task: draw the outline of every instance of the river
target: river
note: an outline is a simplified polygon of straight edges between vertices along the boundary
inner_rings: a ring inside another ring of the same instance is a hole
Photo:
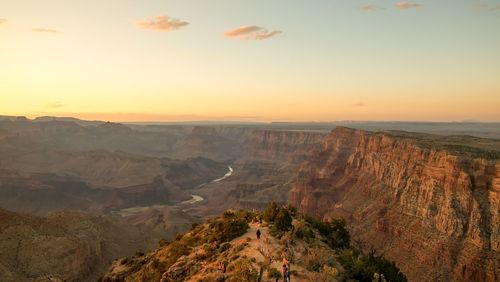
[[[194,204],[198,202],[204,201],[204,199],[202,196],[191,194],[191,199],[179,203],[179,205],[190,204]],[[220,178],[215,179],[209,182],[210,183],[214,183],[219,182],[229,177],[233,174],[234,171],[232,167],[230,166],[228,166],[228,171],[225,175]],[[200,188],[204,186],[209,183],[205,183],[200,185],[197,187]]]

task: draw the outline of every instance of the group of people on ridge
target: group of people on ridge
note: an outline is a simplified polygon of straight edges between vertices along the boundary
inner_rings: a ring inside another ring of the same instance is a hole
[[[282,277],[284,282],[290,282],[291,276],[290,267],[290,263],[284,256],[283,260],[282,273]],[[261,236],[261,232],[260,229],[257,229],[256,234],[257,239],[259,240]],[[276,282],[278,282],[280,278],[276,278]]]

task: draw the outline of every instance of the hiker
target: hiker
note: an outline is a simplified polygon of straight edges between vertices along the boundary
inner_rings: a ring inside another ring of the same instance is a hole
[[[283,281],[285,282],[289,282],[288,278],[289,276],[289,272],[286,264],[283,264],[282,274],[283,278]]]
[[[261,233],[261,232],[259,228],[256,232],[257,239],[260,239]]]
[[[288,261],[287,268],[287,281],[290,282],[291,280],[291,271],[290,264]]]
[[[285,258],[287,257],[283,257],[283,277],[285,282],[289,282],[291,277],[290,266],[290,262]]]

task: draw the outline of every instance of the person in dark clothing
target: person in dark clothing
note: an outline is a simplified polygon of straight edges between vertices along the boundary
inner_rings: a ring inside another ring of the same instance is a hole
[[[258,229],[256,233],[257,239],[260,239],[261,233],[260,229]]]
[[[286,264],[283,264],[282,274],[283,278],[283,281],[288,282],[289,280],[288,281],[289,273],[288,268]]]

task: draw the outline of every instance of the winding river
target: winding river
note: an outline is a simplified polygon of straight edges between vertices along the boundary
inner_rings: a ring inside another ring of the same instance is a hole
[[[209,183],[205,183],[198,186],[198,188],[200,188],[210,183],[215,183],[219,182],[229,177],[233,174],[234,171],[232,167],[230,166],[228,166],[228,171],[225,175],[220,178],[215,179],[209,182]],[[191,194],[191,199],[184,201],[178,204],[178,205],[193,204],[203,201],[204,199],[202,196]]]

